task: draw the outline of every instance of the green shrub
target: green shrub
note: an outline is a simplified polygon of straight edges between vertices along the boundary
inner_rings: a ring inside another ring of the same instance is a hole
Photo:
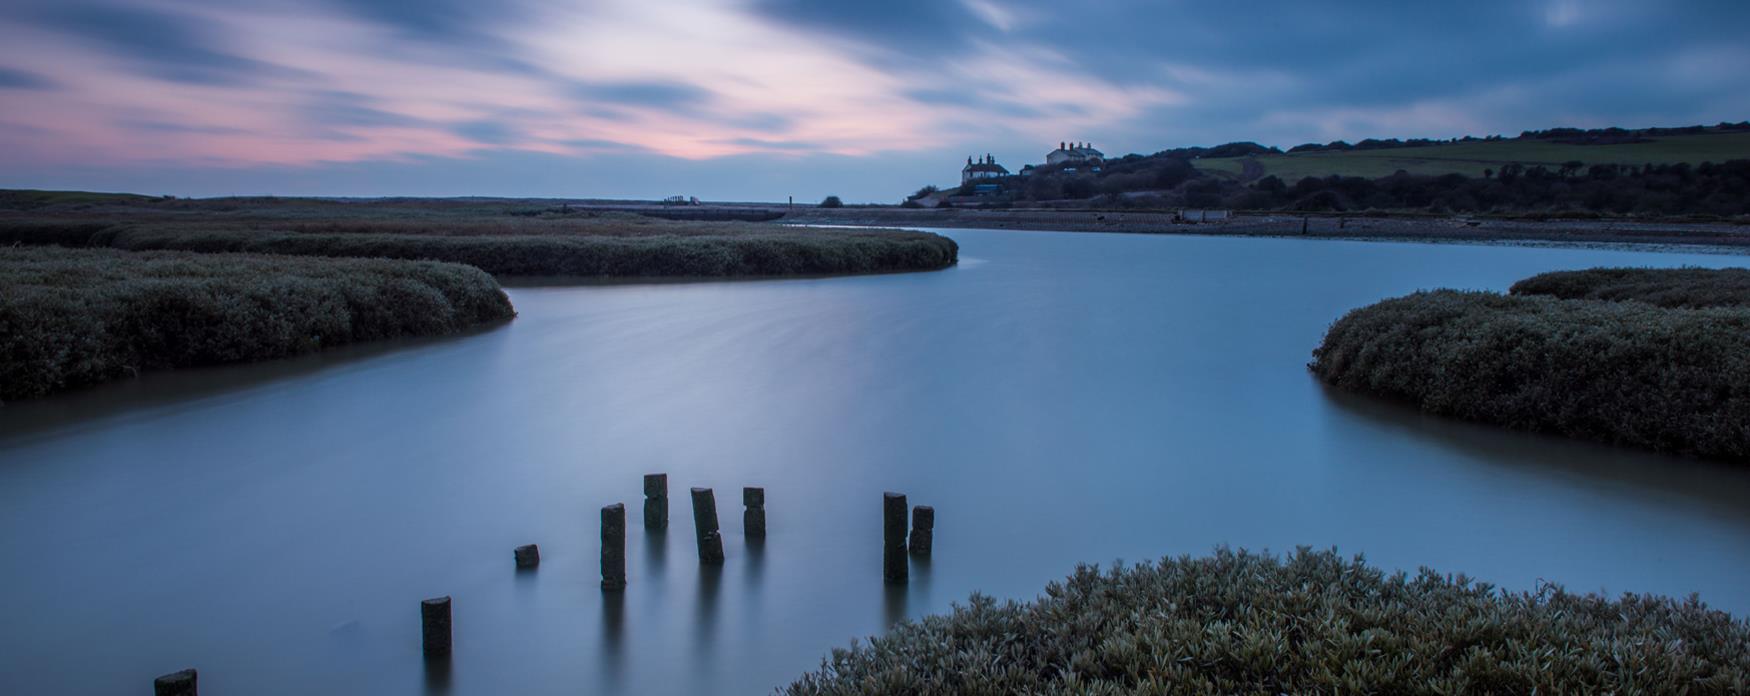
[[[1442,290],[1388,300],[1350,312],[1331,327],[1309,366],[1316,375],[1336,387],[1406,400],[1432,413],[1619,444],[1738,460],[1750,459],[1750,308],[1669,309],[1639,302],[1613,302]]]
[[[1717,269],[1689,268],[1671,269],[1624,268],[1600,268],[1587,270],[1544,273],[1515,283],[1509,292],[1516,295],[1548,295],[1564,299],[1631,300],[1672,308],[1750,307],[1750,269],[1739,268]]]
[[[1414,576],[1385,573],[1357,559],[1303,548],[1285,558],[1222,549],[1208,559],[1185,557],[1107,571],[1084,566],[1031,603],[999,603],[978,595],[951,613],[899,624],[886,635],[833,652],[820,668],[781,690],[788,694],[955,694],[1080,693],[1094,694],[1239,693],[1405,694],[1656,693],[1734,694],[1750,692],[1750,626],[1691,598],[1685,602],[1628,594],[1618,601],[1569,593],[1554,584],[1523,594],[1424,569]]]
[[[453,264],[357,259],[306,259],[235,254],[208,255],[173,252],[136,253],[104,249],[49,248],[0,248],[0,400],[19,399],[138,374],[143,370],[196,366],[277,358],[364,340],[446,334],[514,315],[507,297],[492,278],[477,269]]]

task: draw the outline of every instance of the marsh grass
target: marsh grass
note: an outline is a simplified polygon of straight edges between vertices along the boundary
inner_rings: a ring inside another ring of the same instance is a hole
[[[833,651],[820,667],[779,691],[796,696],[836,694],[1321,694],[1744,693],[1750,690],[1750,626],[1697,601],[1630,595],[1614,601],[1545,584],[1533,592],[1508,592],[1483,583],[1426,569],[1414,574],[1388,574],[1356,558],[1302,548],[1284,558],[1223,549],[1206,558],[1183,557],[1104,571],[1084,565],[1033,602],[1000,602],[978,595],[950,613],[902,623],[880,637]]]
[[[492,277],[474,268],[454,264],[360,259],[312,259],[236,254],[222,255],[42,247],[0,249],[0,401],[25,398],[134,375],[146,370],[250,361],[290,356],[332,346],[377,339],[448,334],[515,315],[506,295]]]
[[[1623,445],[1740,461],[1750,459],[1750,309],[1734,306],[1671,308],[1640,301],[1615,301],[1441,290],[1391,299],[1350,312],[1332,325],[1309,366],[1317,376],[1336,387],[1408,401],[1431,413]],[[1723,302],[1729,292],[1695,290],[1679,293],[1676,285],[1652,282],[1636,292],[1597,290],[1620,298],[1637,294],[1680,305],[1692,301]],[[1607,283],[1567,283],[1578,278],[1609,279],[1611,273],[1527,284],[1591,297],[1594,291],[1571,289],[1616,287]],[[1671,283],[1686,276],[1666,275]]]

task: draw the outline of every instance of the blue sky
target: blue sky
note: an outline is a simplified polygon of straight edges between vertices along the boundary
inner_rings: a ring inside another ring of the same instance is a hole
[[[682,194],[717,200],[815,200],[832,193],[853,201],[894,201],[924,183],[952,183],[966,156],[990,153],[1012,168],[1038,160],[1060,140],[1088,141],[1112,155],[1248,139],[1274,145],[1371,137],[1455,137],[1559,126],[1681,125],[1750,119],[1750,2],[1579,0],[1436,2],[1006,2],[979,0],[863,2],[756,1],[308,0],[10,0],[0,11],[0,186],[200,195],[484,195],[646,198]]]

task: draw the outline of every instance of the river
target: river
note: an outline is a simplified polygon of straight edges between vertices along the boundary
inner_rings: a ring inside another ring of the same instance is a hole
[[[1425,417],[1408,408],[1326,391],[1304,368],[1326,326],[1348,309],[1429,286],[1498,289],[1536,272],[1604,265],[1743,265],[1742,257],[1556,248],[948,230],[962,245],[962,264],[942,272],[821,279],[511,289],[517,320],[470,336],[349,349],[289,361],[165,374],[0,408],[0,682],[9,693],[143,693],[154,676],[192,665],[212,694],[763,693],[816,666],[829,649],[981,593],[1026,600],[1082,562],[1142,561],[1229,546],[1278,551],[1333,546],[1391,569],[1437,568],[1524,590],[1550,580],[1584,591],[1691,594],[1742,617],[1750,608],[1750,470]],[[936,509],[935,552],[899,590],[881,584],[881,493],[890,489]],[[606,595],[598,587],[598,509],[616,501],[628,505],[628,588]],[[447,670],[425,670],[420,653],[419,599],[454,596],[455,658]],[[729,557],[719,570],[697,564],[686,489],[714,487]],[[642,473],[668,472],[673,506],[668,534],[648,535],[640,524]],[[765,486],[770,533],[763,545],[743,541],[740,487]],[[538,542],[544,559],[537,572],[516,572],[511,549]]]

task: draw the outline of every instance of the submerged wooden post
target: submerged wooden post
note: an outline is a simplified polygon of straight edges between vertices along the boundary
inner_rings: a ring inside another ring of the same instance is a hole
[[[933,506],[915,506],[912,513],[912,530],[910,534],[909,550],[912,555],[923,557],[930,557],[933,546],[933,529],[934,519]]]
[[[906,545],[907,525],[907,500],[905,494],[886,492],[884,496],[884,509],[883,575],[886,582],[895,584],[907,582],[909,570]]]
[[[725,560],[714,497],[713,489],[696,487],[690,489],[692,501],[699,557],[702,564],[721,564]]]
[[[539,565],[540,561],[538,546],[534,544],[529,544],[516,547],[513,552],[516,567],[520,569],[525,568],[533,568]]]
[[[765,538],[766,532],[765,495],[763,487],[744,487],[743,497],[745,509],[744,514],[744,533],[747,538]]]
[[[154,696],[198,696],[198,677],[197,670],[191,668],[157,677],[154,681]]]
[[[625,558],[626,520],[624,504],[616,503],[601,508],[601,587],[607,591],[615,591],[623,589],[626,585]]]
[[[647,529],[665,530],[668,524],[669,507],[667,477],[666,473],[644,475],[644,525]]]
[[[452,629],[451,596],[445,596],[423,600],[421,606],[423,652],[427,659],[448,658],[452,650]]]

